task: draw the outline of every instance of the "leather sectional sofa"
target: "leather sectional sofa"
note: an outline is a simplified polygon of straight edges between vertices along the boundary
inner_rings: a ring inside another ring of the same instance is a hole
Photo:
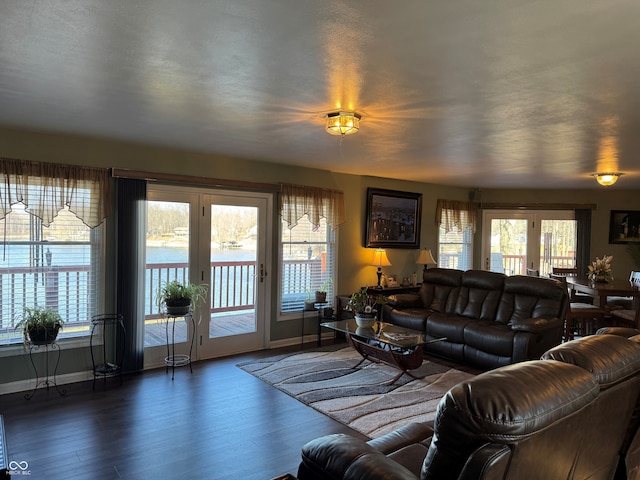
[[[426,332],[429,339],[446,337],[446,340],[425,345],[426,352],[461,363],[489,369],[527,360],[538,359],[545,351],[561,342],[565,317],[568,305],[568,291],[558,282],[550,279],[522,276],[508,276],[498,273],[479,270],[462,271],[453,269],[434,268],[423,271],[423,282],[418,294],[402,294],[390,296],[383,313],[383,321]]]
[[[518,480],[638,478],[638,401],[640,394],[640,344],[637,336],[630,339],[616,335],[601,334],[577,339],[550,349],[540,360],[527,361],[485,372],[453,387],[439,402],[434,423],[409,423],[396,431],[367,442],[343,434],[327,435],[304,445],[298,475],[299,480],[339,479],[425,479],[508,479]]]

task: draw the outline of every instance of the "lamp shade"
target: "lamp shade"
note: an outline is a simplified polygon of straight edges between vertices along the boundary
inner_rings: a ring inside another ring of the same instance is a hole
[[[608,172],[604,173],[599,173],[593,174],[599,184],[605,186],[610,186],[616,183],[619,178],[623,174],[615,172]]]
[[[385,249],[376,249],[372,260],[371,265],[379,267],[384,267],[391,266],[391,264],[387,257]]]
[[[359,128],[360,115],[354,112],[347,112],[341,111],[327,114],[326,131],[333,135],[349,135],[358,132]]]
[[[433,257],[433,256],[430,249],[422,249],[416,261],[416,264],[429,265],[436,265],[437,263]]]

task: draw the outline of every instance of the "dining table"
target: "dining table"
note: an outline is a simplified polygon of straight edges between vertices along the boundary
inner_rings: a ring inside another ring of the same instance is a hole
[[[633,297],[633,309],[637,309],[640,305],[640,288],[634,285],[627,279],[609,280],[606,282],[594,282],[586,277],[567,276],[566,279],[569,288],[576,292],[587,294],[594,298],[594,305],[604,307],[607,303],[607,298],[612,296]]]

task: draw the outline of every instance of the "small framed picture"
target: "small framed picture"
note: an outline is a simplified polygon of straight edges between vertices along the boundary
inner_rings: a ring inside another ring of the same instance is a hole
[[[610,217],[609,240],[609,244],[636,244],[640,243],[640,211],[616,210],[612,210]]]
[[[398,285],[397,276],[395,275],[388,275],[387,278],[387,286],[390,287],[397,287]]]

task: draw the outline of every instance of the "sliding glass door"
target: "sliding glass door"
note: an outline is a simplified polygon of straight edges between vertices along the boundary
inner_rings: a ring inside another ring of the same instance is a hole
[[[176,350],[182,353],[190,351],[193,360],[220,356],[263,348],[267,332],[266,316],[268,293],[267,275],[270,270],[268,260],[269,218],[271,206],[271,196],[267,194],[180,188],[165,186],[149,187],[147,209],[145,323],[145,367],[161,365],[167,353],[167,332],[170,340],[175,337]],[[167,320],[157,301],[157,292],[165,283],[174,280],[208,285],[207,300],[196,306],[193,315],[193,323],[189,318],[176,320],[175,331],[172,321],[167,331]]]

